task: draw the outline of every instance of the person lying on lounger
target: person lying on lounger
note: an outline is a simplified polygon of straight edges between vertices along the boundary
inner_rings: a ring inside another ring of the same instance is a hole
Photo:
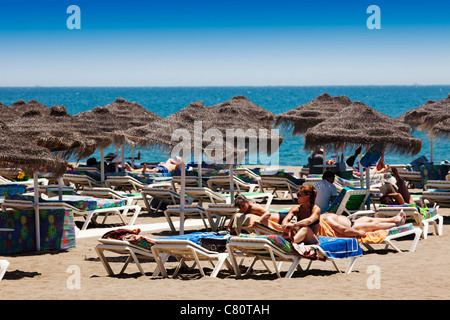
[[[347,217],[333,213],[323,213],[320,218],[326,222],[333,230],[336,237],[361,237],[365,236],[367,232],[371,232],[379,230],[385,230],[405,224],[406,214],[401,210],[396,216],[389,218],[360,217],[352,221]]]
[[[405,203],[409,204],[413,204],[415,203],[411,196],[411,195],[408,190],[407,186],[405,182],[400,176],[398,172],[397,168],[391,168],[392,174],[396,180],[396,184],[397,186],[398,192],[402,197]]]
[[[282,232],[281,226],[282,220],[286,217],[287,213],[272,213],[268,211],[264,208],[258,204],[250,203],[246,197],[242,195],[236,196],[234,206],[239,209],[238,213],[242,213],[245,215],[252,214],[260,217],[256,220],[250,220],[248,227],[250,229],[260,224],[263,224],[267,226],[275,229]]]
[[[313,185],[302,185],[297,194],[299,206],[294,206],[283,220],[282,225],[283,232],[290,237],[294,243],[315,244],[319,244],[318,236],[320,219],[320,208],[314,203],[317,195],[317,191]],[[293,217],[296,217],[297,222],[291,222]]]
[[[169,173],[176,170],[180,170],[182,162],[181,158],[177,156],[173,158],[169,158],[165,163],[159,163],[156,167],[149,169],[148,169],[146,164],[144,164],[142,168],[136,170],[132,168],[127,164],[125,164],[125,169],[130,172],[153,173]]]

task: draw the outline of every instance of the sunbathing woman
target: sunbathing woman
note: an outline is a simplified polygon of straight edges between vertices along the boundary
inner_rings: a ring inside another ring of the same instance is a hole
[[[315,203],[315,199],[317,195],[317,191],[314,186],[311,185],[301,186],[297,194],[299,206],[294,206],[283,220],[282,225],[283,232],[293,238],[293,243],[315,244],[319,243],[318,235],[320,219],[320,208]],[[294,216],[297,218],[297,222],[293,223],[291,221]]]
[[[406,218],[406,214],[401,210],[399,214],[393,217],[389,218],[360,217],[352,221],[347,217],[333,213],[325,213],[321,215],[321,219],[327,223],[334,231],[336,237],[361,237],[365,236],[366,232],[371,232],[379,230],[386,230],[396,226],[404,225]]]
[[[275,229],[282,232],[281,226],[282,220],[286,217],[287,213],[272,213],[268,211],[264,208],[258,204],[250,203],[246,197],[242,195],[238,195],[235,199],[235,207],[239,208],[239,212],[245,214],[252,214],[260,217],[256,220],[251,221],[247,228],[255,227],[259,224],[263,224],[267,226]],[[271,222],[269,225],[269,220]]]

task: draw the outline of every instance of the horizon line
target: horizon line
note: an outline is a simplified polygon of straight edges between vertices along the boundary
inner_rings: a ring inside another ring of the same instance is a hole
[[[0,86],[0,88],[195,88],[208,87],[212,88],[219,87],[282,87],[365,87],[369,86],[376,87],[389,86],[393,87],[398,86],[408,86],[412,87],[417,86],[450,86],[450,83],[446,84],[445,83],[437,84],[420,84],[414,83],[416,84],[344,84],[326,84],[320,85],[316,84],[312,85],[175,85],[159,86],[155,85],[141,86],[111,86],[107,85],[89,86],[73,85],[57,86],[51,85],[47,86],[45,85],[23,86]]]

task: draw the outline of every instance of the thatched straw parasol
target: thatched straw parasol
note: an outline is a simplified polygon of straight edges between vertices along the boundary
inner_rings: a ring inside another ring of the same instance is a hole
[[[58,158],[53,155],[46,148],[37,146],[28,138],[10,130],[3,122],[0,122],[0,163],[19,168],[23,170],[27,173],[33,175],[34,181],[34,197],[35,218],[36,240],[36,247],[39,252],[40,248],[40,238],[39,215],[39,201],[37,175],[38,170],[46,170],[52,172],[56,177],[60,177],[65,172],[67,165],[67,161]]]
[[[46,148],[53,152],[61,152],[62,158],[69,158],[70,156],[77,155],[79,159],[88,156],[94,152],[96,148],[96,143],[94,140],[87,138],[76,132],[77,128],[81,128],[81,123],[68,114],[65,106],[53,106],[46,111],[30,110],[25,112],[19,117],[10,123],[8,125],[12,131],[19,135],[26,137],[31,141],[33,141],[38,145]]]
[[[447,98],[441,100],[436,102],[432,100],[429,100],[424,104],[408,111],[404,114],[398,117],[397,119],[412,126],[413,130],[417,128],[423,131],[427,131],[430,139],[430,161],[433,162],[433,136],[444,137],[448,137],[448,120],[450,117],[450,93]]]
[[[238,95],[224,102],[211,106],[210,108],[219,114],[224,118],[228,118],[241,119],[243,118],[256,121],[259,123],[263,123],[269,125],[273,122],[275,118],[275,114],[257,105],[253,102],[249,100],[244,96]]]
[[[438,137],[443,137],[449,139],[450,137],[450,117],[434,125],[430,132],[431,132],[432,135]]]
[[[113,141],[115,131],[120,131],[139,126],[142,126],[163,118],[158,115],[149,111],[139,104],[134,102],[130,102],[122,98],[117,98],[115,101],[105,106],[96,107],[92,110],[89,110],[75,115],[74,117],[84,123],[86,127],[95,130],[103,140],[98,146],[101,151],[101,163],[102,167],[101,172],[102,177],[101,180],[104,181],[104,170],[103,166],[104,162],[104,157],[103,153],[104,149],[110,145]],[[124,143],[118,143],[116,142],[117,146],[122,145],[122,158],[124,162]],[[134,145],[131,143],[134,152]]]
[[[438,101],[433,104],[433,112],[431,112],[423,118],[423,123],[418,128],[422,130],[430,130],[432,134],[435,130],[430,129],[434,129],[438,124],[441,129],[445,129],[445,125],[439,125],[441,124],[450,118],[450,93],[447,98]]]
[[[134,102],[130,102],[122,98],[117,98],[115,101],[105,106],[96,107],[92,110],[89,110],[75,115],[74,117],[82,120],[86,125],[96,129],[104,135],[108,135],[117,130],[125,130],[129,128],[141,126],[162,118],[158,115],[149,111],[139,104]]]
[[[289,129],[293,128],[293,136],[300,135],[306,132],[307,129],[311,128],[338,113],[351,104],[351,100],[345,96],[341,96],[331,97],[327,92],[310,101],[296,108],[277,115],[275,121],[275,126],[279,126],[284,129]]]
[[[201,101],[193,102],[181,110],[165,118],[142,127],[138,127],[115,133],[115,142],[120,143],[131,142],[143,147],[156,147],[163,151],[170,151],[180,146],[183,159],[181,197],[184,198],[184,188],[185,166],[187,153],[197,153],[200,162],[202,150],[207,150],[211,143],[216,143],[213,148],[217,151],[226,151],[218,154],[229,160],[230,152],[233,156],[233,165],[235,151],[238,146],[236,142],[243,139],[247,145],[253,139],[259,142],[256,129],[271,129],[270,124],[273,118],[273,114],[252,103],[242,96],[238,96],[224,103],[211,107],[206,107]],[[245,129],[241,131],[233,131],[233,142],[226,140],[228,129]],[[270,135],[267,138],[269,147],[274,136]],[[248,134],[247,129],[255,129],[256,134]],[[275,135],[276,142],[282,141],[282,137]],[[217,142],[215,138],[220,136],[222,140]],[[205,137],[211,132],[210,140]],[[179,232],[183,233],[182,223]],[[251,109],[256,112],[252,116]],[[174,141],[180,137],[182,141]],[[275,152],[274,148],[267,152]],[[195,121],[201,121],[201,129],[199,123]],[[183,203],[181,211],[185,208]],[[214,152],[213,156],[218,157]],[[232,171],[229,176],[232,177]]]
[[[50,113],[50,109],[45,105],[33,99],[28,102],[28,103],[23,100],[20,100],[15,102],[10,106],[10,110],[17,113],[19,115],[32,110],[37,111],[44,115],[48,115]]]
[[[234,142],[238,142],[239,138],[245,138],[246,147],[251,139],[261,139],[258,135],[258,129],[264,129],[269,130],[273,128],[269,125],[273,118],[273,114],[251,102],[242,96],[237,96],[225,102],[211,107],[207,107],[200,101],[194,102],[177,112],[165,118],[141,127],[137,127],[115,132],[114,137],[114,141],[119,144],[124,143],[133,143],[142,147],[155,147],[163,151],[169,152],[178,142],[172,140],[172,133],[176,130],[184,129],[189,133],[193,143],[190,144],[190,149],[185,151],[193,153],[196,147],[206,148],[212,141],[206,141],[197,135],[195,135],[194,128],[195,121],[202,121],[202,134],[208,130],[218,130],[225,139],[227,130],[244,129],[241,131],[234,131],[235,137]],[[275,138],[273,145],[278,145],[284,140],[281,136],[273,133],[266,138],[268,147],[272,146],[272,142]],[[268,148],[268,153],[276,152],[276,149]],[[224,149],[232,147],[230,146],[224,146]],[[252,109],[255,113],[252,116]]]
[[[308,129],[305,135],[305,149],[313,149],[318,145],[325,145],[330,148],[341,149],[363,145],[367,147],[374,145],[379,145],[383,146],[388,150],[405,154],[409,154],[416,155],[421,149],[422,141],[413,137],[409,134],[410,127],[379,112],[361,102],[356,101],[330,119],[326,120],[312,128]]]
[[[275,114],[257,105],[249,100],[244,96],[236,96],[231,99],[208,108],[211,114],[208,119],[209,122],[208,127],[216,128],[225,132],[229,129],[241,129],[246,132],[236,132],[236,138],[233,143],[234,147],[238,147],[237,143],[240,138],[245,138],[245,148],[248,148],[252,140],[257,141],[259,147],[263,143],[267,145],[267,151],[269,155],[276,152],[279,146],[283,141],[283,137],[274,131],[272,124],[275,119]],[[269,130],[271,134],[266,137],[261,136],[259,130],[261,129]]]
[[[67,165],[67,160],[59,159],[52,154],[46,148],[38,146],[26,137],[12,131],[7,125],[0,121],[0,163],[7,164],[20,168],[28,174],[32,174],[40,170],[45,170],[50,171],[56,175],[54,176],[60,176],[65,172]]]

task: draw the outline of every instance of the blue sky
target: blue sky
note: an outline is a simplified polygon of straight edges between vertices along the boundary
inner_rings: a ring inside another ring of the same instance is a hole
[[[450,84],[450,1],[382,1],[376,0],[336,1],[322,0],[272,1],[235,1],[171,1],[94,1],[74,0],[22,1],[0,0],[0,86],[179,86],[232,85],[333,85]],[[78,5],[81,10],[81,30],[68,30],[66,22],[70,15],[65,11],[69,5]],[[365,24],[370,15],[366,11],[370,5],[378,5],[381,10],[381,30],[369,30]]]

